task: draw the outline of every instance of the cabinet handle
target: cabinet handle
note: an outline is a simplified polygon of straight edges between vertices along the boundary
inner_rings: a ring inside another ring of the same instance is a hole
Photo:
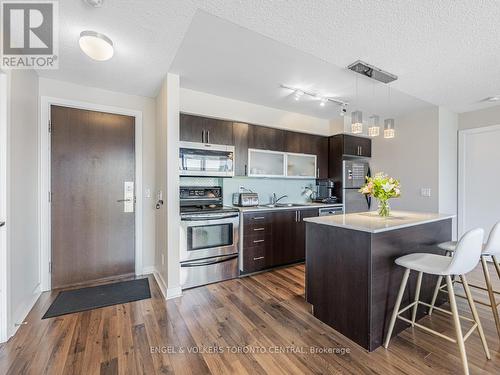
[[[264,259],[264,256],[259,256],[261,257],[254,257],[253,259],[254,261]]]
[[[302,221],[301,220],[301,212],[299,211],[297,211],[298,215],[298,222]]]
[[[297,219],[298,213],[298,211],[295,211],[295,215],[296,213],[295,217],[295,221],[298,222],[298,217]]]
[[[207,143],[210,143],[210,131],[207,131]]]
[[[202,130],[202,143],[205,143],[205,130]]]
[[[360,148],[360,156],[363,155],[363,149],[361,145]]]
[[[263,239],[259,240],[254,240],[253,243],[260,243],[266,241]]]
[[[254,231],[262,231],[266,228],[254,228]]]
[[[266,218],[264,217],[254,217],[251,219],[258,220],[262,220]]]
[[[317,177],[318,179],[320,175],[320,171],[318,167],[317,169]]]
[[[247,168],[247,164],[245,164],[244,169],[244,175],[247,176],[248,175]]]

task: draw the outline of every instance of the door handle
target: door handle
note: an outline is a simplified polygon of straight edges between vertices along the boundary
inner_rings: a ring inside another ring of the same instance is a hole
[[[131,199],[121,199],[117,200],[117,202],[130,202],[133,200]]]

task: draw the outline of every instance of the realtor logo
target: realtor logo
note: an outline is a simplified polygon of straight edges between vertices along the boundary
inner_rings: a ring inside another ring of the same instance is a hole
[[[51,0],[29,1],[6,1],[1,1],[2,19],[2,46],[1,67],[8,69],[58,69],[58,2]]]

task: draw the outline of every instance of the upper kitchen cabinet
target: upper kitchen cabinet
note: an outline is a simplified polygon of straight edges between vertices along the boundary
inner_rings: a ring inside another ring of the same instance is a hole
[[[248,130],[248,148],[275,151],[284,151],[284,147],[285,131],[278,129],[260,126],[251,125]]]
[[[372,141],[368,138],[345,134],[341,134],[330,137],[330,154],[332,150],[345,156],[364,157],[371,157],[371,149]]]
[[[225,145],[233,145],[233,123],[230,121],[215,119],[192,115],[184,114],[180,113],[180,140],[183,141],[207,143]]]
[[[323,136],[300,133],[297,132],[285,131],[285,151],[287,152],[317,155],[317,167],[316,176],[319,178],[328,178],[328,138]]]
[[[248,139],[249,129],[253,126],[245,123],[233,122],[233,137],[235,149],[235,176],[247,176],[248,172]]]

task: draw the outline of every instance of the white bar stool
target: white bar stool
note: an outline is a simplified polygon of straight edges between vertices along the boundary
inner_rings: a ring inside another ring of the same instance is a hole
[[[491,231],[487,242],[483,247],[481,255],[481,261],[483,273],[485,278],[486,288],[482,286],[470,283],[468,286],[488,292],[489,303],[479,300],[474,299],[474,302],[490,307],[492,311],[498,335],[500,338],[500,319],[498,309],[500,303],[496,303],[495,294],[500,295],[500,291],[494,290],[492,284],[486,258],[491,257],[496,269],[497,274],[500,280],[500,266],[497,257],[500,257],[500,221],[494,225]],[[442,283],[442,275],[438,279],[431,304],[428,314],[431,316],[438,293],[444,291],[446,284],[441,285]],[[450,241],[439,244],[438,247],[446,251],[448,254],[452,254],[455,250],[457,245],[457,241]],[[467,297],[465,296],[457,294],[458,297],[465,298]],[[454,280],[454,282],[461,282],[458,280]]]
[[[396,319],[396,317],[412,325],[423,329],[428,332],[435,334],[447,340],[458,344],[463,366],[464,374],[469,374],[468,365],[464,342],[477,327],[487,358],[490,359],[490,353],[479,318],[465,275],[476,267],[480,258],[484,234],[483,229],[473,229],[463,235],[456,247],[453,257],[424,253],[414,253],[396,259],[395,263],[406,268],[396,300],[385,341],[384,348],[388,347]],[[415,322],[417,310],[419,304],[430,307],[430,304],[419,301],[419,296],[423,273],[445,277],[450,301],[451,312],[437,307],[435,309],[451,315],[454,321],[456,339],[445,335]],[[473,320],[458,314],[451,275],[457,275],[461,278],[473,318]],[[411,269],[417,271],[418,275],[414,301],[399,311],[399,309]],[[472,327],[463,337],[460,323],[460,318],[474,322]],[[413,307],[411,320],[399,315]]]

